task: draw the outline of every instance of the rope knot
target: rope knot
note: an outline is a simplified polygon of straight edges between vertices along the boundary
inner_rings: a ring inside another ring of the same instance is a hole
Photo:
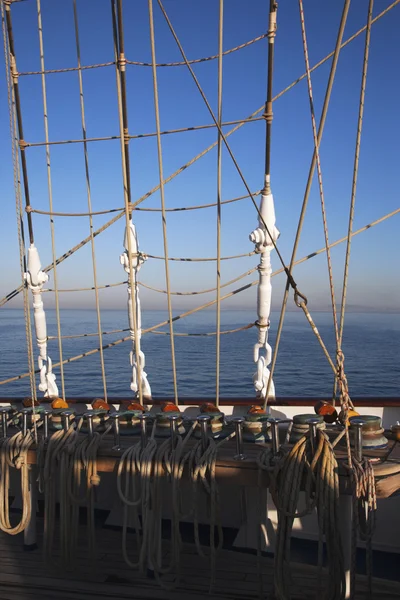
[[[93,486],[99,486],[100,484],[101,479],[99,475],[97,474],[92,474],[90,478],[90,484]]]
[[[272,102],[266,102],[264,113],[263,112],[263,117],[269,125],[272,123],[273,119]]]
[[[126,65],[126,58],[124,54],[125,53],[120,53],[119,57],[118,58],[118,65],[121,71],[125,71]]]
[[[20,469],[25,465],[25,461],[23,457],[19,456],[15,461],[15,467],[16,469]]]
[[[25,141],[26,140],[20,139],[18,142],[20,149],[23,150],[30,145]]]
[[[127,145],[129,142],[130,141],[128,128],[124,128],[123,133],[124,144]]]
[[[29,205],[27,207],[26,205],[25,212],[27,213],[31,213],[33,212],[33,208]]]

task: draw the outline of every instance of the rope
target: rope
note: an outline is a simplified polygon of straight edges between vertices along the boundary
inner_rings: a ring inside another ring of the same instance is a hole
[[[44,441],[39,453],[40,461],[38,459],[39,475],[39,490],[44,492],[44,526],[43,547],[44,557],[46,561],[54,562],[53,550],[54,545],[56,514],[56,505],[58,497],[57,490],[57,482],[61,486],[59,498],[60,502],[60,536],[64,550],[64,555],[66,555],[65,544],[65,532],[70,522],[70,514],[66,507],[66,492],[65,488],[66,480],[64,448],[69,444],[73,442],[78,433],[72,425],[65,433],[63,429],[52,434],[44,451]],[[61,474],[61,462],[63,467],[63,470]]]
[[[339,489],[338,464],[328,438],[324,431],[317,429],[316,449],[313,453],[309,435],[304,436],[273,466],[270,462],[270,449],[263,452],[257,458],[260,471],[265,470],[269,472],[271,493],[278,512],[278,522],[274,562],[274,581],[276,597],[280,600],[290,599],[291,574],[290,569],[290,542],[294,519],[310,514],[316,507],[320,532],[325,538],[328,560],[328,573],[324,597],[328,600],[339,600],[344,597],[345,582],[341,541],[337,525],[339,518]],[[300,512],[296,512],[303,480],[305,481],[306,508]]]
[[[237,172],[243,183],[255,208],[259,218],[271,240],[272,244],[283,267],[288,275],[288,280],[297,294],[301,296],[300,292],[297,289],[294,279],[288,271],[282,256],[264,220],[256,201],[251,193],[250,189],[237,161],[227,141],[227,135],[224,135],[204,92],[192,68],[187,60],[185,53],[177,35],[167,14],[161,0],[157,0],[158,3],[174,39],[196,86],[213,120],[217,127],[221,137],[230,156]]]
[[[194,262],[205,262],[218,261],[218,257],[205,258],[203,257],[168,257],[169,261]],[[220,260],[230,260],[235,259],[252,256],[257,252],[253,251],[252,252],[236,255],[224,257],[220,257],[219,261]],[[151,259],[166,260],[163,256],[154,255],[145,253],[146,257]]]
[[[363,232],[393,216],[400,213],[400,208],[399,208],[352,233],[352,237]],[[178,320],[199,311],[209,307],[215,304],[215,300],[213,300],[174,317],[174,321]],[[221,301],[257,285],[258,280],[256,280],[221,297]],[[318,255],[326,251],[324,247],[294,262],[295,266],[313,258]],[[100,351],[95,349],[64,360],[64,364],[70,363]],[[30,373],[25,373],[20,375],[5,379],[0,381],[0,385],[2,385],[28,377]],[[129,340],[131,337],[126,337],[103,346],[104,350]],[[168,324],[168,320],[144,330],[142,333],[147,333]],[[330,244],[331,248],[348,240],[346,236]],[[275,276],[284,272],[283,267],[273,272],[271,276]],[[53,368],[59,366],[59,363],[54,363]],[[116,333],[120,330],[115,330],[114,333]]]
[[[344,322],[347,293],[348,278],[353,228],[354,214],[359,163],[359,159],[363,121],[364,108],[366,84],[368,67],[369,52],[372,21],[373,4],[373,0],[369,1],[367,20],[365,43],[361,84],[359,107],[356,138],[354,163],[350,207],[347,240],[345,261],[340,316],[339,339],[340,344],[342,343]]]
[[[60,293],[71,292],[92,291],[95,289],[93,285],[92,287],[82,288],[72,288],[58,289],[59,294]],[[128,284],[126,280],[124,281],[111,284],[101,285],[103,286],[97,286],[98,289],[105,289],[119,286]],[[43,289],[42,292],[54,292],[55,290],[51,288],[46,288],[48,289]],[[48,339],[51,339],[51,336],[48,336]]]
[[[189,336],[193,337],[212,336],[217,335],[217,332],[197,333],[178,333],[174,332],[174,336],[183,337]],[[234,333],[249,329],[255,325],[255,323],[251,323],[249,324],[235,329],[220,331],[221,335]],[[85,333],[81,334],[63,336],[63,339],[73,339],[83,337],[88,337],[97,336],[97,333]],[[103,332],[103,335],[107,335],[129,331],[128,327],[124,329],[120,329],[109,331]],[[150,333],[162,335],[169,335],[169,332],[149,331],[145,329],[141,333]],[[55,336],[49,336],[49,339],[55,339]]]
[[[216,555],[223,545],[223,532],[220,519],[220,498],[215,476],[217,454],[220,447],[236,436],[234,431],[224,439],[217,443],[211,438],[209,438],[208,446],[205,452],[203,453],[201,440],[192,449],[189,459],[189,471],[192,483],[193,495],[192,505],[193,509],[194,532],[195,542],[199,556],[205,558],[205,553],[200,544],[199,529],[198,499],[199,491],[199,484],[201,484],[201,489],[209,496],[210,518],[210,537],[209,541],[210,551],[210,585],[209,592],[212,592],[215,584],[216,570]],[[218,542],[215,541],[215,529],[217,532]]]
[[[221,302],[220,298],[221,294],[221,206],[222,184],[222,141],[220,131],[222,124],[222,106],[223,98],[222,94],[223,88],[223,22],[224,0],[219,0],[219,30],[218,43],[219,47],[218,58],[218,121],[219,127],[217,141],[218,141],[217,150],[217,249],[216,280],[217,278],[216,293],[216,386],[215,401],[217,409],[219,405],[220,365],[220,341],[221,319]]]
[[[313,96],[313,92],[310,71],[309,57],[304,14],[303,1],[299,0],[299,7],[303,48],[307,78],[307,83],[309,99],[313,138],[315,151],[315,160],[316,164],[322,216],[326,253],[329,280],[333,321],[336,343],[336,348],[338,353],[340,347],[337,312],[336,305],[332,266],[331,255],[329,245],[328,226],[326,212],[325,201],[322,177],[322,172],[320,159],[319,144],[315,114]]]
[[[29,491],[29,470],[27,454],[30,448],[34,442],[34,438],[29,430],[24,437],[21,431],[9,438],[3,438],[0,442],[0,465],[1,470],[0,479],[0,530],[11,535],[16,535],[22,532],[30,523],[32,511],[31,498]],[[20,522],[13,526],[11,526],[9,504],[10,474],[10,467],[16,468],[20,473],[22,504],[22,514]]]
[[[289,292],[291,284],[289,280],[293,269],[298,246],[301,234],[316,164],[317,153],[314,149],[304,196],[294,243],[292,253],[289,269],[287,270],[288,278],[283,298],[272,360],[266,394],[266,399],[268,399],[272,383],[281,337]],[[319,146],[321,141],[336,71],[340,51],[349,8],[350,0],[345,0],[335,48],[321,115],[318,132],[317,141]],[[302,308],[315,333],[317,329],[313,323],[304,298],[295,303]]]
[[[166,179],[165,183],[170,181],[214,148],[218,144],[215,142],[180,168]],[[55,262],[59,264],[90,241],[90,235],[68,251]],[[277,100],[299,83],[306,77],[306,73],[304,73],[274,97],[273,101]],[[371,24],[375,23],[400,3],[400,0],[396,0],[375,17],[371,22]],[[94,232],[94,236],[98,235],[109,227],[122,217],[124,213],[122,212],[106,223],[100,228]],[[19,286],[0,301],[0,307],[17,295],[22,291],[23,286]],[[340,45],[340,49],[344,48],[366,30],[365,25]],[[310,69],[310,73],[317,69],[330,59],[335,54],[335,50],[327,55]],[[160,189],[156,186],[136,202],[132,209]],[[232,134],[242,127],[242,122],[225,134],[225,138]],[[263,112],[265,108],[264,105],[250,115],[249,120]],[[49,265],[42,270],[46,272],[50,271],[54,266]],[[24,163],[24,152],[21,152],[22,167]],[[20,135],[20,139],[23,139],[23,135]],[[29,214],[28,216],[28,225],[29,223]]]
[[[183,296],[194,295],[199,295],[207,293],[215,292],[218,288],[212,288],[208,289],[194,291],[188,291],[184,292],[170,291],[171,295]],[[225,283],[220,285],[220,289],[227,287],[232,284],[246,277],[256,271],[258,267],[254,267],[246,272],[231,280]],[[165,290],[159,289],[144,283],[145,282],[139,282],[139,285],[146,288],[156,292],[165,294],[168,292]]]
[[[124,207],[106,210],[85,212],[83,213],[74,213],[54,212],[46,211],[30,208],[28,212],[44,215],[67,217],[79,217],[94,216],[123,211]],[[169,208],[165,207],[165,212],[176,212],[194,210],[213,207],[218,205],[218,203],[211,203],[202,205],[183,207]],[[131,208],[136,211],[155,212],[162,212],[162,209],[156,208],[142,207],[138,208],[134,204]],[[247,195],[219,202],[221,205],[236,202],[247,198],[250,196]],[[254,196],[260,195],[260,191],[258,191],[253,193]]]
[[[89,220],[89,225],[91,240],[91,249],[93,277],[95,296],[97,323],[99,342],[101,347],[103,343],[102,340],[101,317],[100,312],[100,304],[98,287],[95,245],[93,233],[93,219],[90,213]],[[92,213],[91,189],[87,143],[85,141],[83,146],[84,150],[84,155],[85,171],[87,194],[88,212]],[[85,112],[84,97],[82,75],[82,71],[78,70],[81,118],[82,133],[84,140],[86,137],[86,131]],[[76,0],[74,0],[73,5],[75,34],[76,48],[78,66],[81,66],[81,59],[77,9]],[[100,350],[100,360],[104,395],[104,399],[107,403],[107,386],[103,350]]]
[[[120,136],[107,136],[105,137],[97,137],[82,139],[55,140],[48,143],[51,145],[58,145],[88,142],[107,141],[120,139]],[[167,135],[192,131],[203,130],[217,127],[215,124],[206,124],[204,125],[200,125],[161,131],[159,135]],[[221,127],[224,127],[239,124],[253,123],[264,119],[264,117],[249,117],[244,119],[239,119],[223,122]],[[146,133],[135,134],[126,136],[128,140],[156,137],[157,132],[144,132]],[[24,145],[27,147],[39,147],[46,144],[42,142],[28,142],[24,141]]]
[[[97,64],[59,69],[36,71],[22,72],[18,74],[21,76],[61,73],[75,71],[79,71],[98,68],[106,67],[115,65],[116,64],[113,60],[112,62],[101,63]],[[269,34],[261,34],[261,35],[237,46],[223,52],[223,55],[227,55],[249,46],[265,38]],[[218,55],[214,55],[190,60],[190,64],[193,64],[210,61],[218,58]],[[185,62],[173,62],[169,63],[156,63],[155,67],[172,67],[185,65]],[[126,63],[131,65],[140,66],[152,67],[153,63],[134,61],[125,59]]]
[[[159,173],[159,180],[162,216],[162,224],[164,253],[165,273],[167,293],[167,301],[169,320],[171,351],[171,358],[175,404],[178,404],[178,395],[176,365],[174,338],[172,305],[170,289],[169,259],[167,229],[165,206],[164,177],[163,172],[163,165],[162,148],[160,132],[161,131],[160,120],[158,86],[156,60],[155,37],[154,26],[153,5],[152,0],[148,0],[151,51],[152,61],[153,88],[157,137],[157,150]]]
[[[125,217],[125,224],[127,233],[130,233],[131,211],[130,207],[131,203],[130,167],[129,148],[129,141],[125,136],[128,132],[128,115],[127,110],[125,66],[124,43],[124,38],[122,18],[122,9],[121,0],[112,0],[111,4],[114,50],[116,70],[116,80],[118,103],[122,173],[124,193]],[[140,342],[138,334],[137,311],[137,282],[133,270],[132,257],[131,236],[127,234],[129,271],[128,274],[128,296],[130,291],[132,307],[132,320],[134,335],[133,345],[136,358],[139,401],[143,406],[142,373],[142,367],[140,357]]]
[[[60,374],[62,394],[63,399],[65,400],[65,386],[63,364],[63,352],[61,334],[60,309],[58,290],[58,283],[56,258],[55,235],[54,222],[50,217],[51,244],[52,258],[54,275],[55,299],[55,305],[57,325],[58,343],[58,347],[60,359]],[[44,54],[43,35],[42,22],[41,1],[37,0],[37,6],[38,28],[39,39],[40,61],[42,70],[44,70]],[[43,73],[41,79],[42,87],[43,109],[44,127],[46,144],[49,140],[48,123],[48,118],[47,97],[45,76]],[[51,174],[50,148],[46,145],[46,155],[47,177],[49,205],[50,211],[53,211],[52,179]]]
[[[353,457],[350,473],[353,495],[353,519],[352,542],[352,558],[351,581],[350,587],[351,591],[351,599],[355,598],[355,589],[357,534],[366,544],[366,566],[368,593],[368,598],[372,600],[373,596],[372,581],[372,539],[376,523],[376,513],[377,507],[376,490],[373,466],[370,460],[364,459],[361,464]]]

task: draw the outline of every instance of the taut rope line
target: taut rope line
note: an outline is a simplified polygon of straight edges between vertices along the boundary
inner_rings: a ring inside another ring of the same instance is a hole
[[[366,225],[352,233],[352,237],[360,234],[374,226],[400,213],[400,208],[399,208],[383,216],[371,223]],[[215,304],[215,300],[206,303],[186,312],[174,317],[175,321]],[[221,301],[248,289],[253,286],[257,285],[258,279],[233,291],[226,295],[221,297]],[[325,252],[325,247],[318,250],[295,261],[294,267]],[[95,349],[64,360],[64,364],[72,362],[100,351]],[[31,373],[25,373],[20,375],[5,379],[0,381],[0,385],[6,384],[29,376]],[[129,340],[131,337],[126,337],[104,346],[103,349],[107,349]],[[147,333],[168,324],[168,320],[143,330],[143,333]],[[330,244],[330,248],[339,245],[347,240],[347,236],[345,236]],[[275,276],[284,272],[283,267],[273,272],[271,276]],[[54,363],[53,367],[57,368],[60,363]],[[114,333],[120,332],[115,330]],[[35,373],[39,372],[36,369]]]
[[[209,151],[215,147],[217,143],[214,143],[207,148],[166,179],[165,183],[170,181],[184,170],[203,156]],[[59,264],[90,241],[90,235],[63,255],[57,259],[56,264]],[[295,80],[273,98],[273,102],[277,100],[305,78],[307,74],[303,73],[300,77]],[[97,236],[117,221],[123,216],[124,212],[123,211],[94,232],[93,235]],[[377,15],[371,22],[371,25],[375,23],[400,3],[400,0],[396,0]],[[22,291],[23,286],[20,286],[8,294],[0,301],[0,307]],[[366,30],[366,26],[364,26],[342,43],[340,47],[342,49],[350,43]],[[319,68],[333,56],[335,52],[333,51],[327,55],[310,69],[310,73]],[[136,202],[133,208],[158,190],[159,188],[156,186]],[[224,135],[226,137],[237,131],[243,124],[242,122]],[[255,117],[266,109],[264,105],[252,114],[249,118]],[[43,269],[44,272],[49,272],[53,267],[52,263]],[[25,143],[20,145],[21,151],[26,148]],[[23,151],[21,153],[21,159],[23,162]],[[116,139],[120,139],[118,135]]]

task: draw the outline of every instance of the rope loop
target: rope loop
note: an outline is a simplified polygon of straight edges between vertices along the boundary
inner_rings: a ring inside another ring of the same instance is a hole
[[[295,304],[299,307],[306,307],[308,303],[308,301],[307,297],[303,294],[295,287],[294,290],[294,298]]]

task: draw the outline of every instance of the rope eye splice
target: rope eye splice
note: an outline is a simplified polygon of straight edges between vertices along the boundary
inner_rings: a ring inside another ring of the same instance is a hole
[[[56,377],[52,370],[52,362],[47,352],[47,334],[46,317],[42,297],[42,291],[44,284],[48,281],[49,277],[42,269],[38,250],[33,242],[28,249],[27,271],[24,276],[27,285],[32,293],[33,299],[34,319],[37,342],[39,350],[38,365],[40,372],[40,379],[39,390],[44,392],[44,397],[59,397],[58,389],[55,381]]]
[[[141,338],[141,310],[137,278],[137,274],[147,258],[146,255],[139,252],[138,239],[135,226],[130,217],[129,226],[125,228],[124,239],[124,245],[125,249],[124,253],[120,255],[120,262],[128,276],[128,311],[130,334],[132,342],[132,349],[130,353],[130,362],[132,369],[131,389],[139,399],[141,404],[143,403],[143,397],[151,398],[151,388],[145,370],[145,356],[140,346]]]

